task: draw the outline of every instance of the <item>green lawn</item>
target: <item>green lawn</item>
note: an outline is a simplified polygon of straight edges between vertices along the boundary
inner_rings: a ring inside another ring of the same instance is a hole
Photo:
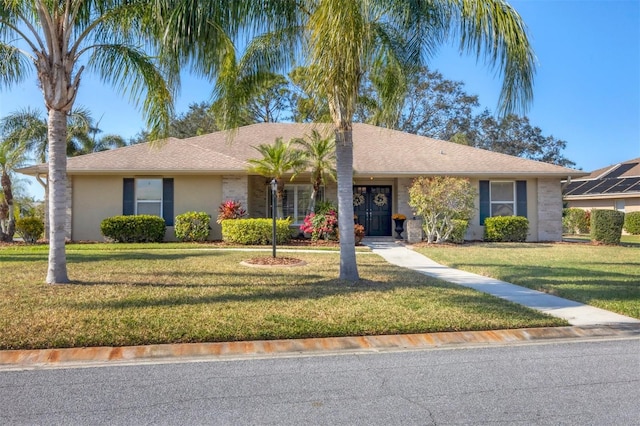
[[[415,248],[420,252],[440,263],[456,268],[484,275],[588,304],[636,318],[640,318],[640,245],[636,243],[638,236],[626,237],[626,246],[601,246],[579,243],[546,244],[540,243],[525,244],[513,243],[476,243],[457,246],[436,246]]]
[[[74,282],[69,285],[44,285],[47,265],[47,246],[0,246],[0,349],[69,347],[187,342],[202,342],[267,339],[495,329],[566,325],[564,321],[464,288],[459,287],[390,265],[376,255],[364,251],[357,254],[362,281],[355,286],[337,280],[339,256],[336,252],[284,253],[279,255],[306,260],[307,266],[293,268],[261,269],[241,266],[240,262],[259,255],[269,256],[270,252],[252,253],[227,250],[193,250],[204,246],[171,244],[141,245],[72,244],[67,246],[69,276]]]
[[[621,245],[626,246],[640,246],[640,235],[621,235]],[[577,235],[565,235],[566,239],[576,240],[580,240],[586,242],[590,242],[590,236],[587,234],[579,234]]]

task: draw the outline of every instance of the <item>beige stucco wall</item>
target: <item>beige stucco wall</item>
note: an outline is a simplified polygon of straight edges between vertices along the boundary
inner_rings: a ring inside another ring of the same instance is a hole
[[[105,218],[122,214],[123,186],[122,177],[112,176],[72,176],[72,213],[71,218],[72,226],[71,239],[75,241],[103,241],[104,237],[100,234],[100,224]]]
[[[218,214],[218,208],[223,199],[223,189],[222,178],[219,176],[178,176],[174,178],[174,216],[190,211],[205,212],[211,216],[211,232],[208,239],[212,240],[221,239],[221,230],[220,225],[215,222]],[[172,227],[168,227],[166,237],[168,241],[175,240],[175,235]]]
[[[212,216],[210,239],[221,239],[221,227],[215,222],[220,203],[226,199],[237,199],[245,205],[250,217],[266,217],[265,178],[259,176],[239,177],[203,176],[174,176],[174,216],[189,211],[204,211]],[[102,220],[107,217],[122,214],[122,176],[73,176],[71,180],[71,193],[70,202],[72,209],[70,225],[72,230],[70,237],[74,240],[103,240],[99,227]],[[530,225],[528,241],[556,241],[562,238],[561,216],[562,212],[562,203],[560,181],[556,179],[527,179],[527,212]],[[388,185],[392,187],[392,213],[399,212],[412,219],[413,213],[408,203],[409,198],[408,191],[413,178],[398,178],[396,179],[356,179],[353,185]],[[479,222],[479,201],[477,196],[475,202],[476,211],[472,217],[466,239],[471,240],[481,240],[483,236],[483,228]],[[325,199],[337,202],[337,187],[335,183],[329,183],[325,189]],[[640,198],[627,201],[626,211],[640,210]],[[614,200],[606,200],[597,208],[612,208]],[[175,240],[173,228],[168,226],[166,240]],[[479,192],[479,179],[473,179],[469,181]],[[306,183],[301,180],[294,183]]]
[[[123,185],[122,180],[124,176],[72,176],[72,208],[71,220],[72,226],[71,239],[78,241],[100,241],[104,239],[100,232],[100,224],[102,220],[108,217],[122,214]],[[212,216],[210,239],[221,239],[220,226],[215,222],[218,207],[222,200],[222,178],[218,176],[176,176],[174,180],[174,216],[190,211],[204,211]],[[175,239],[173,227],[168,227],[165,239],[170,241]]]

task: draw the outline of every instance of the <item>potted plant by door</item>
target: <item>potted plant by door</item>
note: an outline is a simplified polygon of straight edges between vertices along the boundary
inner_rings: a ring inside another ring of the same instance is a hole
[[[392,219],[394,220],[395,224],[396,239],[402,239],[402,233],[404,229],[404,223],[406,219],[405,215],[398,213],[396,213],[392,215]]]
[[[363,225],[359,224],[355,224],[354,226],[355,240],[355,244],[357,245],[361,242],[365,235],[365,229]]]

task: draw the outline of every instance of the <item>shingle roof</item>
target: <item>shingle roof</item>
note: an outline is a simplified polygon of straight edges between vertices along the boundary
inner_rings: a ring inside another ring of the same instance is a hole
[[[310,134],[313,128],[330,135],[333,126],[323,124],[278,123],[262,123],[239,128],[233,133],[219,132],[183,139],[170,138],[155,144],[146,143],[75,157],[68,159],[67,170],[69,174],[158,173],[244,173],[247,167],[246,160],[260,157],[254,146],[273,143],[279,136],[285,140]],[[583,172],[554,165],[488,151],[467,146],[364,124],[353,124],[354,159],[354,175],[378,176],[391,175],[428,175],[445,174],[463,176],[534,176],[575,177],[584,176]],[[46,173],[46,164],[21,169],[24,174]]]
[[[613,178],[616,177],[640,177],[640,157],[598,169],[583,178],[584,179]]]
[[[566,199],[607,197],[608,198],[636,196],[640,196],[640,158],[634,159],[599,169],[592,172],[587,176],[576,180],[572,180],[566,187],[563,194]]]

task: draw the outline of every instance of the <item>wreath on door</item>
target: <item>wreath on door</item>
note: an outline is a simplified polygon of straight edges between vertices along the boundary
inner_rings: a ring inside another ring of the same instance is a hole
[[[376,194],[373,200],[374,204],[375,204],[379,207],[385,206],[386,205],[388,200],[387,199],[386,195],[382,193],[377,193],[379,194]]]
[[[354,194],[353,197],[353,205],[356,207],[360,206],[363,204],[364,204],[365,199],[364,195],[360,194]]]

